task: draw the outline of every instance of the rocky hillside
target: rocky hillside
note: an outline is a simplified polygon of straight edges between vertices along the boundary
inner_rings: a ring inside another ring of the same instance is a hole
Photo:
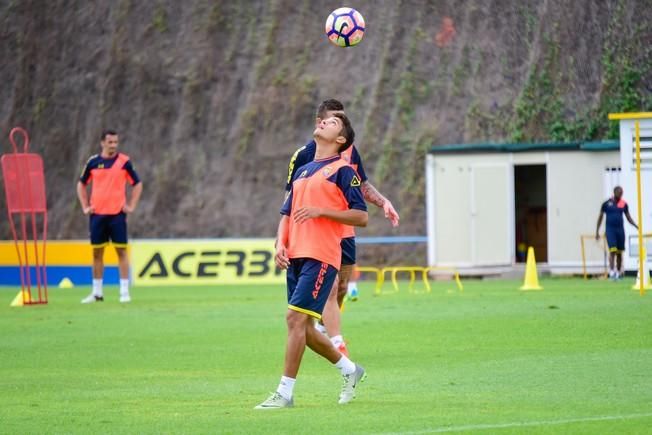
[[[361,45],[346,50],[329,45],[322,31],[325,18],[341,2],[301,0],[186,0],[93,0],[6,0],[0,3],[0,144],[4,153],[10,150],[6,134],[17,124],[30,130],[34,150],[45,156],[51,238],[85,238],[88,230],[75,196],[75,183],[84,162],[99,149],[99,132],[107,126],[120,131],[123,150],[131,156],[145,184],[141,207],[129,222],[132,237],[211,237],[272,236],[275,232],[288,159],[295,149],[310,139],[316,105],[327,97],[342,99],[357,131],[359,144],[371,181],[392,200],[402,214],[402,227],[393,231],[376,210],[364,235],[425,234],[424,191],[424,156],[431,145],[465,142],[565,140],[614,137],[617,133],[605,117],[609,111],[652,110],[652,8],[649,0],[460,0],[361,0],[351,3],[365,16],[368,30]],[[0,221],[1,238],[11,238],[5,218]],[[0,209],[6,211],[3,194]]]

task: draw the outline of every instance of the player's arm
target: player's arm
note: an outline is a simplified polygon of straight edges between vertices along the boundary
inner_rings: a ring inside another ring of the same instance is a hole
[[[77,189],[77,195],[84,214],[87,215],[93,213],[93,208],[89,204],[88,194],[87,189],[85,184],[78,180],[76,191]]]
[[[289,265],[289,258],[287,254],[287,248],[289,241],[289,217],[292,211],[292,190],[291,187],[287,194],[285,200],[281,208],[280,212],[282,216],[277,229],[277,236],[275,242],[275,250],[276,248],[275,261],[276,265],[281,269],[287,269]]]
[[[603,204],[600,210],[599,216],[597,221],[596,234],[596,240],[599,240],[600,238],[600,234],[599,234],[601,226],[604,213],[604,208],[605,208],[604,204]]]
[[[127,213],[132,213],[136,208],[142,194],[143,187],[142,182],[138,182],[138,183],[134,185],[131,193],[131,197],[129,202],[123,207],[123,211]]]
[[[392,226],[397,227],[399,224],[400,217],[390,201],[385,197],[367,180],[362,182],[361,189],[365,200],[383,209],[385,217],[391,222]]]
[[[368,180],[361,157],[355,146],[353,146],[351,156],[351,164],[358,169],[356,169],[361,181],[361,190],[365,200],[384,210],[385,217],[391,222],[392,226],[397,227],[399,224],[399,216],[397,212],[390,201],[379,192]]]
[[[626,208],[624,212],[625,215],[629,223],[637,229],[639,228],[632,218],[628,210],[628,208]]]
[[[86,215],[90,214],[94,212],[93,208],[90,206],[89,201],[87,189],[87,185],[91,179],[91,162],[94,157],[93,155],[87,162],[78,181],[76,189],[78,198],[84,214]]]
[[[366,211],[354,209],[344,210],[337,210],[315,207],[301,207],[293,215],[294,222],[301,223],[309,219],[322,217],[327,218],[340,223],[353,226],[366,227],[368,220],[368,214]]]
[[[127,174],[127,179],[133,187],[132,190],[130,200],[123,207],[123,211],[126,213],[132,213],[136,208],[140,199],[142,193],[143,187],[142,183],[138,175],[134,169],[132,164],[130,160],[125,163],[124,168]]]

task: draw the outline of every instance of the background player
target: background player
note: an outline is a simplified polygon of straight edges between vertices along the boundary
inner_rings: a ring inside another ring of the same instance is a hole
[[[364,376],[364,369],[351,361],[337,350],[326,337],[314,328],[313,319],[319,319],[341,262],[340,240],[344,229],[344,224],[362,226],[366,225],[368,217],[357,174],[338,154],[344,149],[350,146],[354,138],[354,133],[349,121],[342,113],[324,120],[314,131],[317,147],[314,161],[302,167],[293,178],[291,189],[281,210],[282,217],[278,229],[275,260],[278,267],[287,270],[288,308],[286,317],[288,332],[284,372],[276,392],[255,408],[260,409],[280,408],[293,406],[293,389],[306,345],[340,369],[344,379],[339,403],[344,404],[352,400],[355,386]]]
[[[622,253],[625,249],[625,236],[623,214],[625,215],[629,223],[638,229],[637,225],[630,216],[627,203],[622,198],[623,190],[621,186],[616,186],[613,192],[613,196],[602,204],[597,224],[596,233],[596,240],[600,238],[599,233],[602,221],[603,215],[606,215],[606,227],[605,234],[609,250],[609,278],[615,280],[619,279],[622,273]]]
[[[91,303],[103,300],[104,249],[110,239],[115,247],[119,262],[120,286],[120,302],[130,302],[129,285],[129,264],[127,250],[127,214],[135,210],[142,192],[142,184],[128,156],[118,151],[118,134],[112,130],[104,130],[101,136],[101,154],[90,157],[77,184],[77,194],[84,214],[89,215],[90,239],[93,250],[93,276],[92,293],[81,301],[84,303]],[[133,187],[130,202],[126,201],[125,183],[130,183]],[[88,199],[87,188],[88,183],[92,183],[90,203]]]
[[[342,250],[342,264],[332,292],[327,302],[323,315],[323,323],[332,342],[340,351],[349,355],[341,332],[341,321],[340,310],[348,289],[350,280],[356,260],[355,233],[353,227],[349,226],[341,242]],[[399,216],[390,201],[382,195],[378,191],[368,180],[357,148],[353,145],[343,152],[342,156],[357,172],[361,181],[361,190],[365,200],[383,209],[385,216],[395,227],[399,225]],[[315,157],[316,145],[314,139],[296,151],[292,157],[289,164],[286,191],[290,190],[291,182],[298,168],[312,161]],[[324,119],[331,117],[338,113],[344,113],[343,103],[335,99],[329,99],[324,101],[318,106],[316,116],[316,126]]]

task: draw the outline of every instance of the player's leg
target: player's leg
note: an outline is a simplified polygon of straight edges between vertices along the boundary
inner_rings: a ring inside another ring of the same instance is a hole
[[[330,297],[324,312],[324,324],[333,345],[342,353],[348,356],[348,351],[341,329],[341,306],[346,295],[346,291],[353,267],[355,263],[355,239],[352,237],[341,240],[342,258],[340,269],[334,287],[331,292]]]
[[[263,402],[255,407],[255,409],[275,409],[289,407],[293,406],[293,390],[301,360],[305,349],[305,328],[301,327],[302,320],[312,322],[311,318],[302,310],[298,310],[294,304],[302,304],[298,302],[295,294],[305,259],[292,259],[286,273],[287,290],[288,310],[286,317],[286,322],[288,330],[284,367],[284,371],[276,391]]]
[[[358,300],[359,294],[357,285],[357,281],[359,278],[359,272],[355,270],[355,265],[354,263],[353,268],[347,287],[347,296],[350,301],[354,302]]]
[[[307,314],[289,308],[286,317],[286,321],[288,333],[284,369],[284,376],[289,378],[296,379],[304,352],[306,345],[306,329],[315,330],[312,326],[312,318]]]
[[[109,229],[110,238],[115,248],[118,259],[120,295],[119,299],[123,304],[131,301],[129,289],[129,262],[127,246],[128,246],[127,227],[126,213],[120,213],[111,217]]]
[[[338,284],[339,278],[336,277],[331,289],[322,314],[322,322],[329,337],[334,337],[339,336],[339,341],[342,342],[341,337],[341,329],[340,324],[341,320],[340,309],[338,305]],[[338,348],[339,343],[332,343]],[[343,349],[345,353],[347,349]]]
[[[97,280],[101,283],[103,279],[104,271],[104,256],[105,246],[100,245],[100,246],[92,246],[93,256],[93,280]]]
[[[119,298],[120,302],[125,303],[130,302],[131,300],[129,289],[129,265],[128,252],[126,247],[120,247],[116,246],[115,248],[118,259],[119,266],[120,286],[120,294]]]
[[[348,288],[355,265],[356,264],[342,264],[339,274],[339,278],[337,283],[338,287],[337,296],[337,302],[339,307],[341,307],[348,292]]]
[[[605,232],[605,236],[607,240],[607,243],[609,251],[609,279],[616,279],[615,258],[616,257],[617,245],[616,234],[608,226]]]
[[[343,377],[343,382],[339,400],[339,404],[346,404],[354,398],[356,385],[365,378],[365,372],[363,368],[350,360],[347,356],[338,351],[323,334],[319,333],[311,324],[306,324],[306,343],[310,348],[333,364],[339,370]],[[325,301],[333,291],[324,297],[319,291],[315,292],[317,288],[313,283],[306,288],[314,287],[314,291],[302,292],[303,295],[309,295],[313,298],[308,298],[302,306],[307,307],[310,312],[317,313],[325,307]],[[333,290],[333,286],[336,276],[336,271],[331,265],[324,269],[324,265],[314,261],[313,270],[321,265],[319,274],[322,278],[322,287]],[[320,280],[312,278],[315,272],[306,274],[310,278],[305,281],[316,283]]]
[[[104,263],[104,249],[108,242],[108,235],[106,229],[106,221],[103,216],[92,214],[89,218],[89,225],[90,239],[92,247],[93,258],[92,273],[92,293],[83,299],[81,303],[92,303],[98,301],[103,301],[103,285]]]
[[[616,255],[616,268],[617,278],[620,278],[624,272],[622,266],[622,254],[625,249],[625,235],[624,228],[620,228],[617,232],[616,237],[616,246],[617,250]]]
[[[328,313],[330,317],[324,321],[328,334],[333,345],[344,355],[349,356],[348,350],[342,334],[341,323],[341,308],[348,289],[348,283],[354,266],[350,264],[342,264],[329,299],[334,300],[331,304],[331,308]]]

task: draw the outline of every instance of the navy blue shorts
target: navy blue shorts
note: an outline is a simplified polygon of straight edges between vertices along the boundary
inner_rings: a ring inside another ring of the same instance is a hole
[[[90,239],[93,246],[99,247],[107,245],[110,240],[116,247],[126,247],[128,241],[127,234],[127,221],[125,212],[114,215],[102,215],[92,214],[90,217]]]
[[[614,228],[606,227],[606,235],[608,247],[610,252],[621,252],[625,250],[625,235],[624,228]]]
[[[327,300],[337,274],[337,269],[330,265],[314,259],[308,258],[290,259],[290,265],[287,270],[287,286],[288,308],[292,310],[304,313],[321,320],[321,315]]]
[[[342,257],[341,261],[341,265],[354,265],[356,262],[356,252],[355,237],[348,237],[350,238],[345,238],[341,240]]]

